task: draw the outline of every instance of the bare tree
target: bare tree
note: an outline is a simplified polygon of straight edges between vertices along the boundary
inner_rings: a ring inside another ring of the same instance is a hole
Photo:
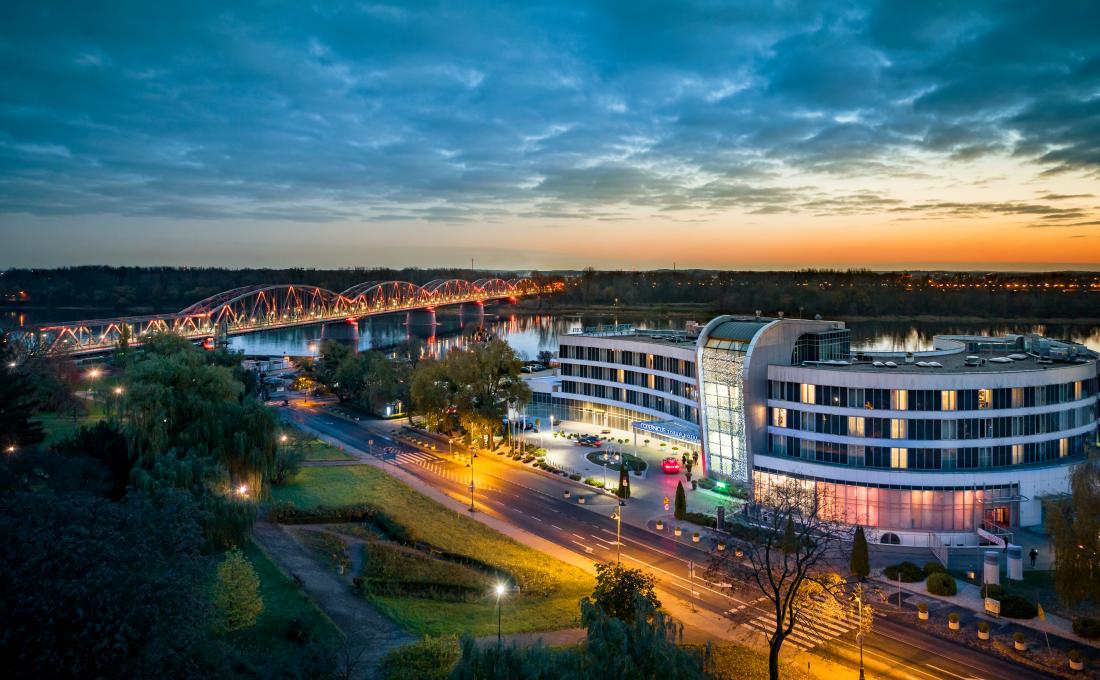
[[[840,555],[837,549],[849,537],[850,531],[831,520],[833,515],[826,502],[816,494],[813,483],[790,479],[760,486],[750,517],[756,528],[754,539],[743,548],[747,565],[729,551],[715,552],[709,568],[723,581],[730,583],[746,580],[767,599],[774,619],[774,630],[769,637],[769,675],[772,680],[779,679],[779,653],[785,641],[798,626],[813,629],[818,617],[829,616],[843,596],[843,580],[838,577],[830,561]]]

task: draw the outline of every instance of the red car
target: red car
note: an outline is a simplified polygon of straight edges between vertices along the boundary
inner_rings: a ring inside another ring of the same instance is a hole
[[[681,473],[681,463],[679,459],[675,457],[668,457],[663,460],[661,466],[662,471],[666,474],[674,475]]]

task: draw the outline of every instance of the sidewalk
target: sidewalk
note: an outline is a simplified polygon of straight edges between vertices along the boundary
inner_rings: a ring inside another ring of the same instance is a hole
[[[981,595],[979,586],[956,579],[957,591],[956,596],[940,596],[929,593],[924,582],[908,583],[888,580],[878,572],[869,579],[882,586],[884,592],[896,594],[900,585],[901,591],[915,597],[910,598],[916,604],[923,602],[944,604],[972,612],[978,619],[993,623],[1007,623],[1068,639],[1080,644],[1087,645],[1100,649],[1100,641],[1091,641],[1076,636],[1072,630],[1072,622],[1068,619],[1046,611],[1044,621],[1037,617],[1029,620],[1023,619],[998,618],[985,613],[984,601]]]

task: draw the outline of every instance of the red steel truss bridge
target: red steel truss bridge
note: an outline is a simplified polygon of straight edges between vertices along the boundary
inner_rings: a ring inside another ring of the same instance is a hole
[[[26,350],[53,355],[82,355],[114,349],[124,333],[129,333],[130,344],[139,344],[152,333],[172,332],[194,340],[342,320],[354,321],[365,316],[420,310],[433,310],[438,306],[506,300],[559,291],[562,283],[539,284],[528,278],[486,278],[473,281],[458,279],[437,279],[422,285],[401,281],[367,281],[337,293],[317,286],[303,285],[252,285],[226,291],[197,302],[176,313],[55,323],[13,332],[12,339],[22,343]]]

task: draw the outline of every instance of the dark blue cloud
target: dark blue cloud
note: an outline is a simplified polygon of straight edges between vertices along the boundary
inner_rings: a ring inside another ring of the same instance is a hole
[[[1003,156],[1034,164],[1035,174],[1100,173],[1100,3],[750,2],[353,3],[4,2],[0,22],[0,211],[9,214],[146,216],[311,221],[420,219],[460,223],[521,217],[616,217],[629,208],[670,216],[690,209],[841,214],[897,208],[896,200],[858,183],[886,176],[913,177],[930,171],[911,159],[924,154],[936,164]],[[852,192],[838,197],[815,187],[814,178],[850,177]],[[938,210],[1018,214],[1021,204],[934,208]]]

